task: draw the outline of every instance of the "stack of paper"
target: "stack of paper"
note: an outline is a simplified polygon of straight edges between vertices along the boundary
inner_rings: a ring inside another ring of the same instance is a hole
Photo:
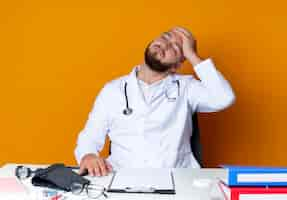
[[[224,195],[226,200],[287,200],[287,168],[257,167],[230,166],[222,166],[228,170],[228,181],[226,182],[220,181],[219,185]]]
[[[116,171],[111,184],[108,191],[111,192],[139,192],[146,193],[144,192],[150,193],[148,192],[158,193],[175,194],[174,182],[172,173],[170,169],[120,169],[122,170]]]

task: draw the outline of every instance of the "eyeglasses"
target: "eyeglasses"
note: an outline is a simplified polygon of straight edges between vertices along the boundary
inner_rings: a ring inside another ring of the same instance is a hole
[[[101,197],[102,196],[106,198],[109,196],[106,194],[107,190],[104,186],[95,184],[90,182],[89,184],[83,184],[75,182],[73,184],[72,182],[70,189],[73,195],[85,195],[84,192],[85,191],[88,198],[89,199],[97,199]],[[39,171],[42,170],[41,168],[34,170],[24,166],[17,166],[17,167],[15,170],[15,174],[21,182],[22,184],[22,181],[29,178],[35,174]]]
[[[71,190],[72,194],[77,195],[81,195],[85,192],[88,198],[91,199],[97,199],[101,197],[102,196],[106,198],[108,198],[108,195],[106,194],[107,190],[104,186],[95,184],[94,183],[86,184],[73,183],[71,186]]]

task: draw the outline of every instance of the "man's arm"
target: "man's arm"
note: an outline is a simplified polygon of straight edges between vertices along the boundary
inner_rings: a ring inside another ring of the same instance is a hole
[[[100,158],[99,153],[103,147],[105,142],[106,137],[108,130],[108,118],[103,101],[103,89],[98,96],[94,104],[92,111],[90,112],[89,117],[84,128],[79,135],[75,152],[76,159],[80,166],[80,173],[82,173],[86,170],[88,170],[89,174],[99,176],[106,175],[108,171],[111,171],[111,165],[106,161],[102,158]]]
[[[183,28],[178,27],[173,30],[181,36],[182,42],[182,47],[185,59],[189,61],[194,67],[196,73],[201,80],[192,79],[188,88],[188,98],[190,103],[195,103],[198,112],[211,112],[221,110],[231,105],[235,100],[235,96],[233,92],[231,87],[228,82],[215,67],[211,59],[203,60],[198,56],[196,48],[196,41],[193,37],[190,32]]]
[[[235,96],[231,87],[228,82],[215,67],[211,59],[207,59],[194,66],[195,71],[198,76],[200,80],[192,79],[187,89],[188,93],[188,98],[191,103],[196,103],[196,112],[212,112],[221,110],[226,108],[233,104],[235,100]]]

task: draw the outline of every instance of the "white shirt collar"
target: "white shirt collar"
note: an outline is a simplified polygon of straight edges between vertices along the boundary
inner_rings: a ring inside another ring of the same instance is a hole
[[[137,66],[133,69],[133,70],[131,74],[136,79],[138,83],[139,84],[143,87],[148,88],[154,88],[160,85],[162,86],[166,85],[167,82],[170,82],[171,78],[172,75],[169,75],[164,78],[157,81],[153,83],[149,84],[145,82],[142,80],[138,79],[137,74],[137,73],[139,70],[141,66],[139,65]]]

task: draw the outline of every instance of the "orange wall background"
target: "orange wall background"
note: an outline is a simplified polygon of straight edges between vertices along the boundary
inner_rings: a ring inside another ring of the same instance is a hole
[[[129,72],[134,65],[142,62],[144,49],[148,42],[162,32],[176,25],[184,26],[191,29],[198,41],[198,51],[202,57],[212,57],[219,68],[231,82],[237,95],[237,102],[231,109],[215,114],[200,114],[200,121],[202,140],[204,147],[204,161],[207,166],[212,167],[222,163],[262,165],[287,165],[286,150],[287,143],[286,128],[287,97],[286,90],[287,15],[285,9],[287,5],[284,1],[271,1],[183,0],[173,1],[155,0],[139,0],[105,1],[87,0],[83,1],[63,0],[38,1],[34,0],[15,0],[7,1],[1,0],[0,5],[0,121],[0,165],[8,162],[25,163],[47,163],[64,162],[68,164],[75,164],[73,152],[78,134],[84,125],[96,95],[106,82]],[[192,68],[187,62],[180,71],[184,73],[193,73]]]

